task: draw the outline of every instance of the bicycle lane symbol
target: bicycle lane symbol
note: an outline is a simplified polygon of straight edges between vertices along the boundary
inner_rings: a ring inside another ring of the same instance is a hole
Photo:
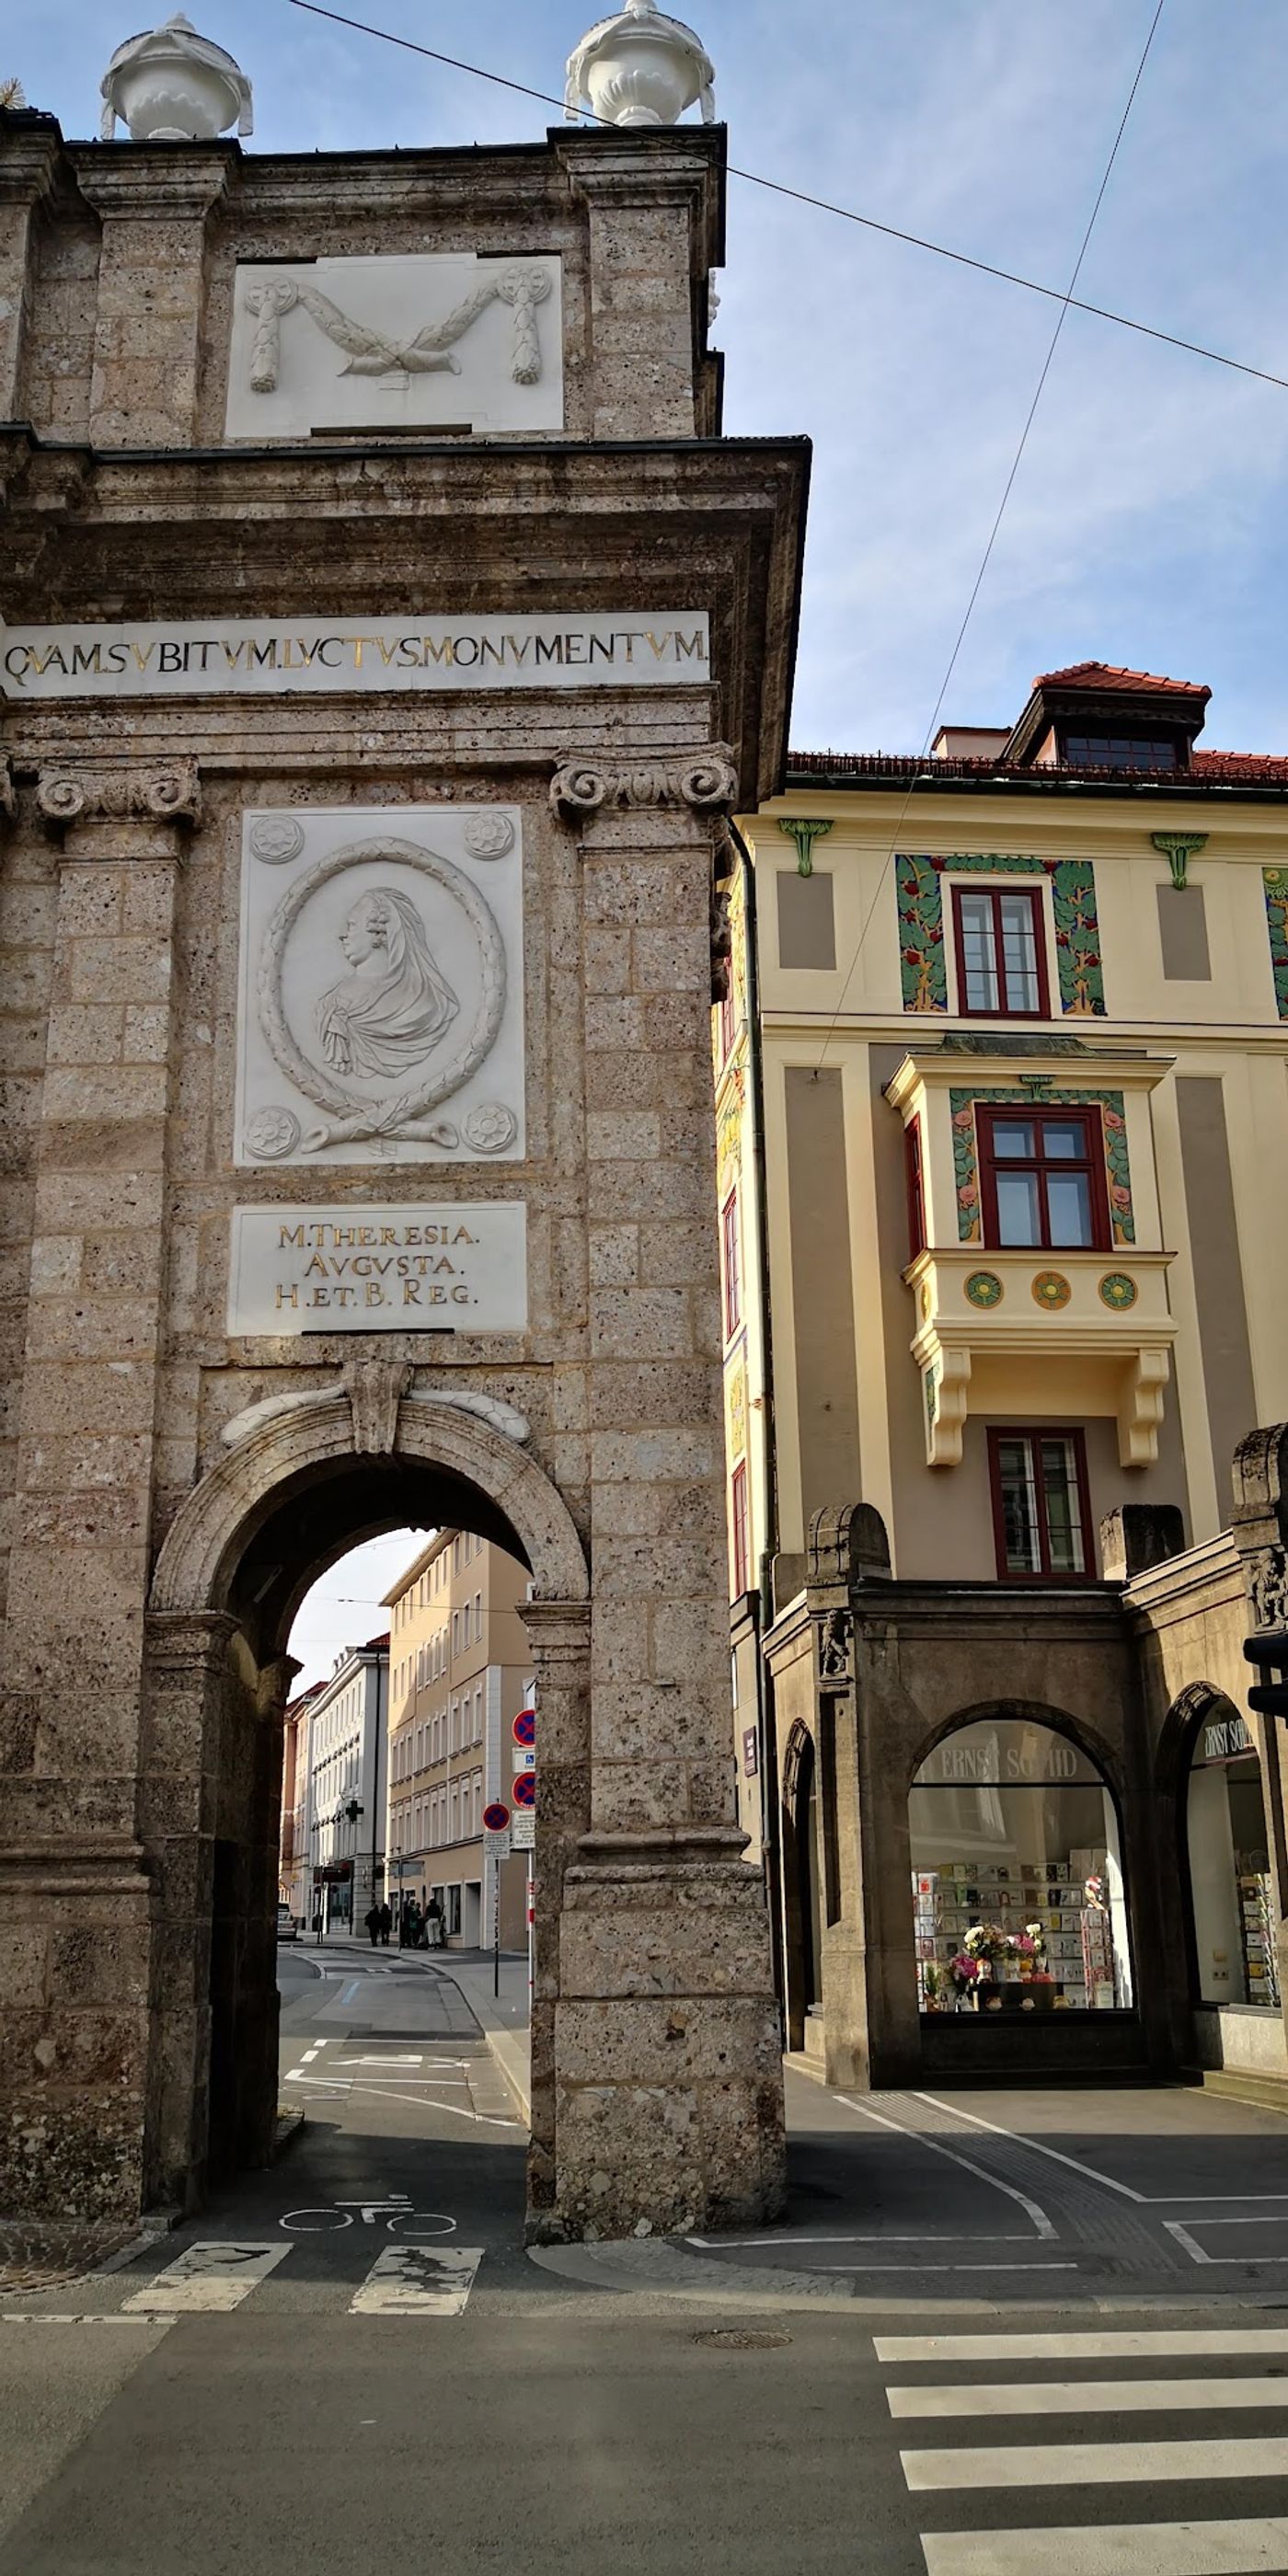
[[[286,2213],[278,2223],[283,2232],[305,2234],[340,2231],[357,2224],[379,2228],[382,2222],[387,2232],[400,2235],[409,2243],[456,2233],[457,2221],[446,2214],[414,2209],[408,2195],[395,2193],[382,2197],[348,2200],[297,2209]]]

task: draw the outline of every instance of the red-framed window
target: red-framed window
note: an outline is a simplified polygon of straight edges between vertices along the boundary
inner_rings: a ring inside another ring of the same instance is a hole
[[[904,1127],[904,1141],[910,1259],[914,1260],[927,1247],[922,1149],[921,1120],[915,1115]]]
[[[732,1048],[735,1034],[735,1007],[732,989],[732,976],[730,972],[729,987],[719,1001],[719,1049],[721,1065],[725,1062]]]
[[[1043,898],[1041,888],[952,887],[957,961],[958,1009],[965,1016],[1015,1019],[1046,1019],[1049,1015]]]
[[[992,1109],[981,1103],[976,1110],[984,1236],[988,1248],[1030,1247],[1057,1250],[1112,1249],[1100,1115],[1096,1109]]]
[[[730,1484],[730,1520],[732,1583],[732,1598],[738,1599],[750,1589],[750,1562],[747,1473],[744,1461],[734,1468]]]
[[[741,1321],[741,1287],[737,1193],[731,1192],[722,1209],[724,1320],[726,1340],[733,1336]]]
[[[1081,1429],[1058,1431],[991,1426],[987,1435],[998,1574],[1004,1581],[1051,1581],[1085,1579],[1092,1570],[1090,1510],[1084,1439]]]

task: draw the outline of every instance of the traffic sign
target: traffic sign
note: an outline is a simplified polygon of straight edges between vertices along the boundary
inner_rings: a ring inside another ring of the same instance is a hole
[[[531,1708],[525,1708],[516,1715],[512,1723],[512,1734],[515,1744],[521,1747],[531,1747],[535,1745],[536,1737],[536,1712]]]
[[[526,1772],[516,1776],[513,1782],[512,1793],[514,1807],[518,1810],[535,1810],[536,1800],[536,1778],[534,1773]]]
[[[483,1810],[483,1824],[486,1831],[491,1834],[500,1834],[506,1830],[510,1822],[510,1810],[502,1801],[492,1801]]]
[[[519,1747],[516,1751],[515,1757],[518,1768],[524,1772],[535,1772],[537,1765],[537,1757],[534,1749]]]
[[[511,1848],[515,1851],[532,1851],[535,1846],[535,1815],[530,1811],[520,1811],[513,1817],[511,1832]]]

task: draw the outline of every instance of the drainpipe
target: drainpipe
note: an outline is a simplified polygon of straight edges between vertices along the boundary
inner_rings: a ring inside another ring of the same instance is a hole
[[[767,1897],[771,1918],[771,1950],[775,1988],[781,2015],[785,1990],[782,1955],[780,1805],[772,1681],[760,1645],[773,1614],[772,1567],[779,1540],[772,1323],[770,1291],[763,1064],[757,928],[757,890],[753,860],[736,822],[728,825],[741,864],[746,940],[748,1043],[752,1120],[752,1157],[755,1180],[757,1289],[762,1341],[761,1445],[766,1521],[754,1618],[756,1649],[756,1694],[762,1847]]]

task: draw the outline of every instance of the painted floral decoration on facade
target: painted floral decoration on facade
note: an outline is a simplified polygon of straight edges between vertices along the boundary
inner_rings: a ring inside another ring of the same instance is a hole
[[[1015,854],[966,853],[946,855],[900,855],[897,859],[897,897],[903,1008],[918,1013],[948,1010],[942,879],[945,874],[1019,875],[1035,881],[1045,874],[1051,881],[1061,1010],[1071,1016],[1103,1015],[1105,1004],[1093,864],[1083,860],[1043,861]]]
[[[1281,1020],[1288,1020],[1288,867],[1267,867],[1262,870],[1277,1011]]]
[[[1108,1273],[1100,1280],[1098,1292],[1102,1301],[1113,1311],[1125,1312],[1137,1302],[1138,1290],[1136,1282],[1126,1273]]]
[[[1023,1086],[949,1091],[959,1236],[961,1242],[982,1242],[982,1231],[975,1112],[976,1103],[1019,1106],[1050,1105],[1101,1106],[1107,1193],[1115,1246],[1135,1243],[1135,1234],[1123,1093],[1072,1088],[1036,1079]]]
[[[978,1308],[986,1310],[1001,1304],[1004,1295],[1003,1282],[991,1271],[977,1271],[970,1274],[964,1284],[964,1293],[968,1301]]]
[[[1031,1292],[1035,1302],[1041,1307],[1051,1311],[1059,1311],[1069,1304],[1071,1293],[1070,1283],[1062,1274],[1052,1271],[1044,1271],[1034,1276]]]

